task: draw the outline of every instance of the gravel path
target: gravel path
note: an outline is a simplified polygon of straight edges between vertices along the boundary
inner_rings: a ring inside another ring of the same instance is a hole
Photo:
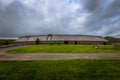
[[[108,58],[113,59],[120,59],[120,53],[75,53],[77,54],[73,53],[69,53],[71,54],[65,53],[52,53],[51,54],[49,53],[47,54],[45,53],[46,54],[42,53],[38,54],[40,53],[34,54],[8,54],[4,52],[7,50],[12,49],[14,48],[10,48],[6,49],[0,49],[0,60],[55,60],[70,59],[106,59],[104,58],[110,59]]]

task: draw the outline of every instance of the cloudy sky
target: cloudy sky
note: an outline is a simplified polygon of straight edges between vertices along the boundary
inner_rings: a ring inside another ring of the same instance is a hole
[[[16,38],[21,36],[30,35],[52,34],[73,34],[92,35],[107,36],[111,36],[120,37],[120,0],[0,0],[0,38]]]

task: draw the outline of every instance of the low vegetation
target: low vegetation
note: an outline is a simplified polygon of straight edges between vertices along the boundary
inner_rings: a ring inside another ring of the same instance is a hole
[[[120,43],[120,38],[117,38],[106,36],[105,39],[109,41],[107,42],[110,44],[116,43]]]
[[[8,45],[13,44],[15,40],[13,39],[0,39],[0,46],[4,45]]]
[[[38,45],[23,47],[24,48],[19,48],[7,51],[9,53],[22,53],[20,54],[25,53],[120,53],[120,49],[115,48],[111,45],[103,45],[98,48],[93,48],[93,46],[91,45],[72,45],[68,44],[70,45],[42,45],[36,46]]]
[[[0,61],[0,80],[120,80],[120,64],[120,60],[63,60],[59,61]]]

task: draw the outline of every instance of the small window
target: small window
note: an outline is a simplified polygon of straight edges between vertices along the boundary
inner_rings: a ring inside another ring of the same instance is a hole
[[[68,44],[70,42],[68,41],[64,41],[64,44]]]
[[[73,42],[76,44],[77,44],[77,41]]]

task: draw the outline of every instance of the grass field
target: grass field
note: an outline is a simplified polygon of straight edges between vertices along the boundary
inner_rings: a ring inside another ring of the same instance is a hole
[[[101,60],[97,59],[99,60],[70,60],[52,61],[0,61],[0,80],[120,80],[120,60]]]
[[[35,46],[27,46],[29,47],[20,48],[12,50],[7,51],[7,52],[12,53],[120,53],[120,49],[117,49],[115,48],[111,45],[107,45],[101,46],[98,48],[93,48],[92,45],[42,45],[38,46],[34,45]]]

